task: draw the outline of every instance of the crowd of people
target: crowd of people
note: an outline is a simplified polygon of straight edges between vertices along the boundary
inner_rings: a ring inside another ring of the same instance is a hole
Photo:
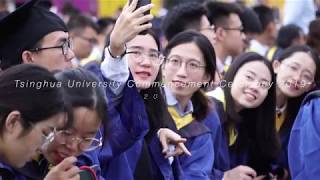
[[[84,172],[92,176],[88,179],[111,180],[273,180],[311,180],[320,178],[320,168],[317,164],[320,160],[320,90],[320,19],[314,19],[305,27],[297,22],[280,26],[273,9],[265,5],[247,7],[242,4],[207,0],[202,3],[193,1],[179,4],[170,9],[165,16],[155,17],[148,12],[154,7],[152,3],[137,7],[138,0],[128,1],[117,18],[96,18],[71,9],[62,16],[52,12],[38,0],[31,0],[12,12],[0,13],[0,180],[85,180]]]

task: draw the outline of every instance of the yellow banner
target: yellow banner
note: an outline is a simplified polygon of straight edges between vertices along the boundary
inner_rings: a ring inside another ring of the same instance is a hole
[[[121,8],[126,4],[127,0],[98,0],[98,13],[100,17],[105,17],[110,16],[108,17],[113,17],[117,12]],[[151,13],[156,16],[157,16],[159,11],[161,7],[160,0],[152,0],[152,3],[156,6],[152,9]]]

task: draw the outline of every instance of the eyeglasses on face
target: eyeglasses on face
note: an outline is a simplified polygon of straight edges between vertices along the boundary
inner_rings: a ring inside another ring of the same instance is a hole
[[[162,64],[164,60],[164,56],[162,56],[160,52],[156,51],[151,52],[147,53],[143,52],[139,50],[127,50],[129,51],[125,53],[128,54],[130,54],[132,58],[135,62],[140,63],[146,58],[152,62],[152,63],[156,65],[160,65]]]
[[[87,151],[85,152],[91,151],[101,146],[102,146],[102,136],[100,130],[99,133],[99,139],[95,138],[85,138],[79,137],[69,130],[61,130],[56,133],[56,137],[57,141],[61,144],[72,143],[76,143],[78,147],[81,151]]]
[[[55,49],[60,48],[62,52],[62,53],[65,57],[68,53],[69,49],[73,49],[72,43],[71,39],[67,39],[62,45],[56,46],[46,47],[38,48],[30,49],[30,51],[35,52],[37,52],[50,49]]]

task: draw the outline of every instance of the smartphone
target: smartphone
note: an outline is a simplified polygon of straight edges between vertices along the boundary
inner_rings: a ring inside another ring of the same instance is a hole
[[[138,0],[138,2],[136,8],[137,9],[143,6],[147,5],[151,3],[151,0]],[[139,33],[139,34],[143,35],[147,34],[147,31],[146,30]],[[150,14],[150,10],[145,12],[144,11],[144,15],[146,15]],[[129,3],[130,5],[132,1],[132,0],[130,0]],[[146,22],[145,24],[147,24]]]
[[[96,165],[95,165],[88,167],[89,166],[84,166],[80,167],[81,171],[79,172],[80,178],[80,180],[97,180],[96,174],[95,173],[97,169],[98,166]]]

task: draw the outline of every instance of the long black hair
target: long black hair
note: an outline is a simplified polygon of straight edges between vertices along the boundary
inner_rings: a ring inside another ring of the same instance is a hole
[[[146,89],[142,89],[140,92],[141,96],[144,98],[144,102],[147,114],[148,114],[149,126],[150,130],[146,137],[147,139],[151,138],[158,129],[162,127],[167,127],[168,125],[169,120],[170,116],[167,109],[167,105],[165,100],[162,87],[160,86],[151,85],[150,87]],[[147,34],[151,36],[152,36],[155,41],[157,45],[158,50],[161,51],[161,47],[160,42],[154,31],[148,29]],[[154,84],[161,84],[162,80],[162,76],[161,69],[160,67],[156,78],[154,82]]]
[[[20,121],[25,131],[21,134],[26,134],[32,129],[31,125],[45,120],[59,113],[68,111],[61,91],[59,88],[58,81],[54,78],[53,74],[46,69],[37,65],[25,64],[21,64],[7,69],[7,70],[0,72],[0,135],[2,134],[6,118],[10,112],[16,110],[20,112],[22,117]],[[70,118],[67,122],[69,122]]]
[[[277,137],[275,126],[275,118],[276,96],[276,89],[274,84],[276,80],[270,61],[258,54],[253,52],[245,53],[236,58],[225,75],[224,79],[228,82],[232,82],[238,71],[244,64],[255,61],[262,62],[269,70],[271,77],[272,86],[271,86],[265,99],[261,105],[255,108],[242,110],[239,113],[235,111],[235,103],[233,98],[231,95],[231,87],[228,86],[222,87],[225,95],[226,109],[226,119],[222,124],[225,132],[229,132],[230,128],[236,126],[238,130],[238,136],[234,148],[235,152],[241,154],[248,150],[249,154],[249,160],[248,165],[254,168],[258,171],[267,171],[270,162],[276,158],[279,152],[280,148],[278,136]]]
[[[209,79],[208,85],[213,80],[215,76],[216,64],[216,57],[214,49],[209,40],[203,35],[199,33],[192,31],[186,31],[180,33],[173,38],[168,44],[164,51],[164,56],[168,56],[173,48],[181,44],[192,43],[194,43],[200,50],[203,55],[205,64],[206,64],[205,71],[206,74],[210,76],[210,81]],[[209,111],[209,106],[208,102],[209,102],[206,96],[202,91],[203,90],[199,89],[193,95],[191,99],[192,102],[194,106],[194,110],[193,115],[195,119],[200,120],[204,119]]]

